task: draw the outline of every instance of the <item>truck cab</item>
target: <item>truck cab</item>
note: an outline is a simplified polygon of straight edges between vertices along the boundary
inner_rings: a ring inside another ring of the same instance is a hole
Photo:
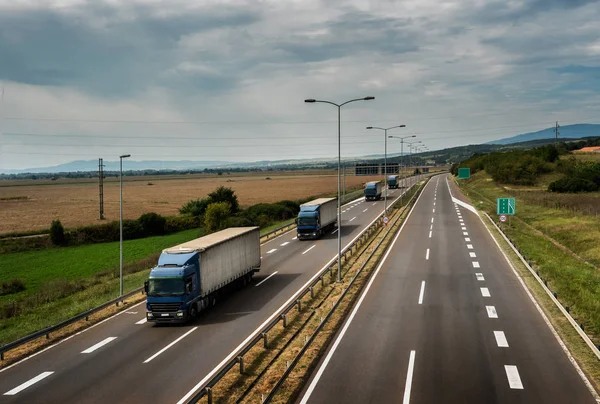
[[[151,270],[149,277],[145,284],[145,288],[147,296],[147,320],[153,322],[184,322],[194,317],[198,311],[197,302],[200,297],[199,256],[198,252],[172,254],[163,252],[159,259],[158,265]]]
[[[397,175],[390,175],[388,178],[388,188],[391,189],[397,189],[399,186],[399,176]]]
[[[373,181],[367,183],[364,190],[365,200],[380,200],[381,198],[382,189],[382,185],[380,181]]]
[[[297,218],[297,235],[299,239],[310,238],[317,238],[321,236],[322,232],[320,225],[320,210],[318,205],[311,205],[307,206],[302,206]]]

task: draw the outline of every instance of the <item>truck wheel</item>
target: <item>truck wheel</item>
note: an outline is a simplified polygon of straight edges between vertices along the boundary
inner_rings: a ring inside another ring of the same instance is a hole
[[[189,315],[190,319],[191,319],[195,318],[197,314],[196,305],[195,303],[190,307],[189,311]]]

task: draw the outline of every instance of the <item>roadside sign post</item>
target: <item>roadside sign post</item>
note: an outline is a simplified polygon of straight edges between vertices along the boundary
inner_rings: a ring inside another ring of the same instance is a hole
[[[389,218],[388,216],[384,216],[383,221],[384,225],[387,225],[389,222]]]
[[[500,217],[500,220],[503,224],[507,219],[508,215],[508,223],[510,227],[510,216],[515,215],[516,213],[516,202],[515,198],[497,198],[497,213]]]
[[[507,218],[507,216],[505,215],[500,215],[500,217],[499,218],[502,223],[506,222]]]
[[[470,168],[458,168],[458,179],[469,179],[470,177]]]

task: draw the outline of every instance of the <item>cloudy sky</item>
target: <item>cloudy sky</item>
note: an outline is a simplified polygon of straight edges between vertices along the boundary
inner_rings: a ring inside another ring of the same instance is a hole
[[[341,102],[357,97],[376,96],[376,100],[351,103],[342,109],[342,155],[353,156],[384,152],[383,134],[364,127],[406,124],[408,128],[389,131],[399,136],[414,135],[431,149],[483,142],[549,127],[558,119],[562,125],[583,122],[600,124],[600,2],[584,0],[407,0],[395,1],[325,0],[195,1],[161,0],[60,1],[0,0],[0,78],[5,92],[0,108],[0,168],[27,168],[100,157],[112,161],[121,153],[131,153],[134,160],[216,160],[239,161],[337,156],[337,108],[324,104],[304,104],[305,97]],[[400,142],[390,139],[388,152],[399,152]]]

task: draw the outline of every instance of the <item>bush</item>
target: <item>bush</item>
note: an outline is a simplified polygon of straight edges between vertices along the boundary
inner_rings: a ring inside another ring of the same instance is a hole
[[[229,204],[225,202],[220,202],[216,203],[211,203],[208,207],[205,214],[205,227],[207,232],[214,232],[225,228],[229,217],[231,208]]]
[[[0,284],[0,296],[17,293],[26,289],[25,283],[20,278],[16,278],[9,281],[5,281]]]
[[[223,202],[230,204],[230,212],[236,214],[239,210],[239,204],[238,199],[234,191],[230,188],[225,187],[221,186],[214,191],[208,195],[211,201],[216,203]]]
[[[252,221],[247,218],[243,216],[233,216],[235,217],[230,217],[227,219],[226,226],[227,228],[232,227],[247,227],[255,225]]]
[[[136,220],[123,220],[123,240],[130,240],[135,239],[142,238],[147,236],[144,231],[140,222]]]
[[[50,235],[52,243],[57,246],[61,246],[65,245],[67,240],[65,233],[64,228],[60,220],[54,220],[51,225],[50,230]]]
[[[206,210],[208,206],[212,202],[211,198],[201,198],[203,199],[192,200],[188,202],[179,209],[180,214],[187,214],[199,217],[204,215]]]
[[[152,212],[150,213],[146,213],[140,216],[138,220],[142,228],[143,233],[147,236],[162,235],[165,233],[166,219],[157,213]]]
[[[166,218],[165,229],[165,233],[172,233],[177,231],[200,228],[201,224],[199,217],[195,216],[172,216]]]
[[[592,192],[597,191],[599,187],[596,183],[583,178],[574,177],[565,177],[553,182],[549,185],[548,190],[552,192],[567,193]]]

